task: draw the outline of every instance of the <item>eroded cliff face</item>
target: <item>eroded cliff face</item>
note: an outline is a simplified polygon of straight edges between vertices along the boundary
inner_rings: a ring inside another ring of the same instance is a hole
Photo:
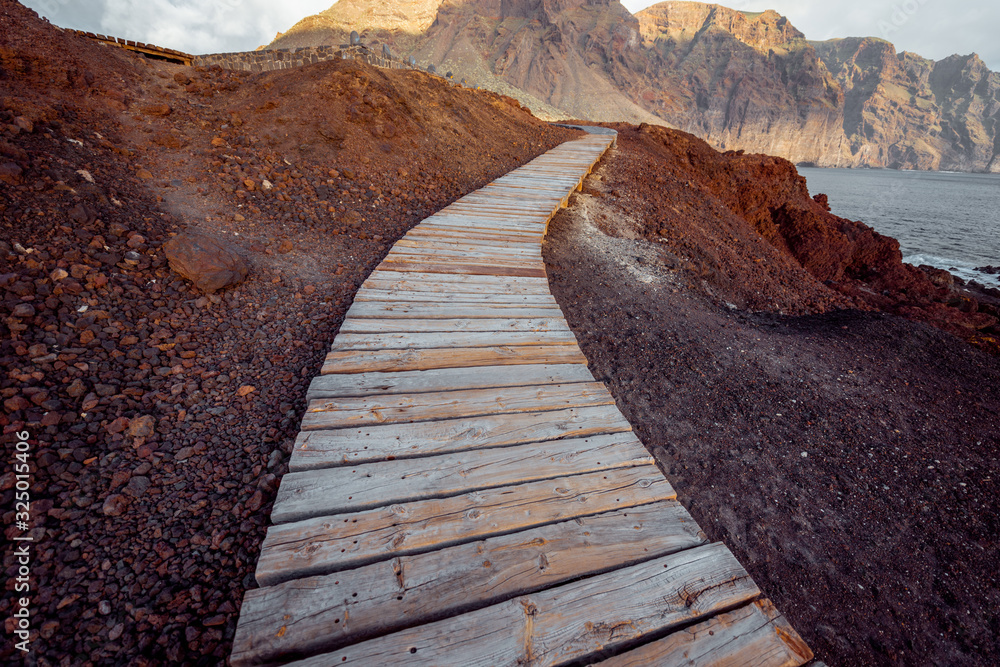
[[[870,167],[999,171],[996,124],[1000,119],[1000,75],[991,72],[976,55],[951,57],[938,63],[907,52],[897,54],[892,44],[877,38],[851,38],[809,43],[788,21],[773,11],[751,14],[694,2],[665,2],[638,12],[644,45],[663,59],[664,71],[657,72],[663,96],[655,112],[669,122],[702,137],[718,147],[763,152],[821,166]]]
[[[784,17],[770,10],[761,13],[741,12],[718,5],[693,2],[663,2],[632,15],[616,0],[340,0],[330,9],[300,22],[272,44],[272,48],[345,42],[351,30],[358,30],[368,43],[387,43],[396,52],[455,73],[456,78],[512,95],[544,117],[656,123],[690,131],[720,149],[739,149],[782,156],[794,162],[827,166],[1000,171],[1000,74],[991,72],[975,54],[935,62],[907,52],[897,54],[891,43],[875,38],[849,38],[812,43]]]

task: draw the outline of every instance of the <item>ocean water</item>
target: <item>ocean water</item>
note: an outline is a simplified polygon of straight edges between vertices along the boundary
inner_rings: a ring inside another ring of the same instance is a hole
[[[824,169],[799,167],[799,171],[807,180],[810,194],[826,193],[832,212],[838,216],[863,222],[882,234],[896,238],[900,244],[904,261],[916,265],[925,264],[945,269],[965,280],[973,279],[990,287],[1000,287],[1000,276],[975,271],[975,267],[1000,266],[1000,175],[860,169]]]

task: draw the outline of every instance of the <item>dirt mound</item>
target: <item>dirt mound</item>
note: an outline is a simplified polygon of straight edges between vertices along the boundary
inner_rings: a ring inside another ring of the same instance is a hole
[[[254,584],[252,574],[274,495],[304,409],[304,394],[359,285],[397,238],[426,215],[577,133],[547,127],[506,99],[454,87],[425,74],[378,70],[346,61],[260,75],[191,69],[141,57],[59,31],[16,3],[3,0],[0,12],[0,260],[0,423],[6,439],[27,430],[32,446],[32,653],[42,665],[85,655],[96,664],[222,664],[229,650],[244,589]],[[241,249],[253,268],[240,286],[205,296],[168,268],[162,245],[183,228],[203,229]],[[0,505],[14,508],[13,473],[0,475]],[[16,651],[8,641],[0,651],[0,660],[10,660]],[[8,521],[6,538],[22,534]]]
[[[970,291],[945,272],[921,269],[902,263],[898,242],[879,234],[862,223],[839,218],[829,212],[825,196],[810,197],[805,180],[786,159],[731,151],[721,154],[693,135],[657,126],[618,124],[620,152],[610,161],[602,187],[590,191],[608,208],[598,226],[608,233],[657,242],[663,264],[718,301],[743,309],[789,314],[815,314],[843,308],[884,311],[932,324],[992,352],[1000,352],[1000,332],[997,328],[997,291]]]

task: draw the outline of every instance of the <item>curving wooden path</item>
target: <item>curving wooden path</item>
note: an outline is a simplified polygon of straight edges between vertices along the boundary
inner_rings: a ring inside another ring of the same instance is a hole
[[[293,662],[300,665],[666,665],[678,664],[801,665],[813,656],[724,545],[708,542],[600,382],[595,381],[548,287],[540,248],[547,224],[615,138],[592,135],[565,143],[426,219],[400,240],[359,291],[319,376],[310,387],[308,409],[274,507],[255,575],[262,588],[246,591],[231,658],[235,666]]]

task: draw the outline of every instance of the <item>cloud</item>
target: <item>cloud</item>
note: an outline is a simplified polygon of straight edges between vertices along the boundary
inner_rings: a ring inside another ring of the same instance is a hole
[[[25,4],[57,25],[117,36],[197,54],[219,52],[252,50],[271,41],[279,31],[285,31],[301,19],[329,8],[335,0],[171,0],[22,0]]]

